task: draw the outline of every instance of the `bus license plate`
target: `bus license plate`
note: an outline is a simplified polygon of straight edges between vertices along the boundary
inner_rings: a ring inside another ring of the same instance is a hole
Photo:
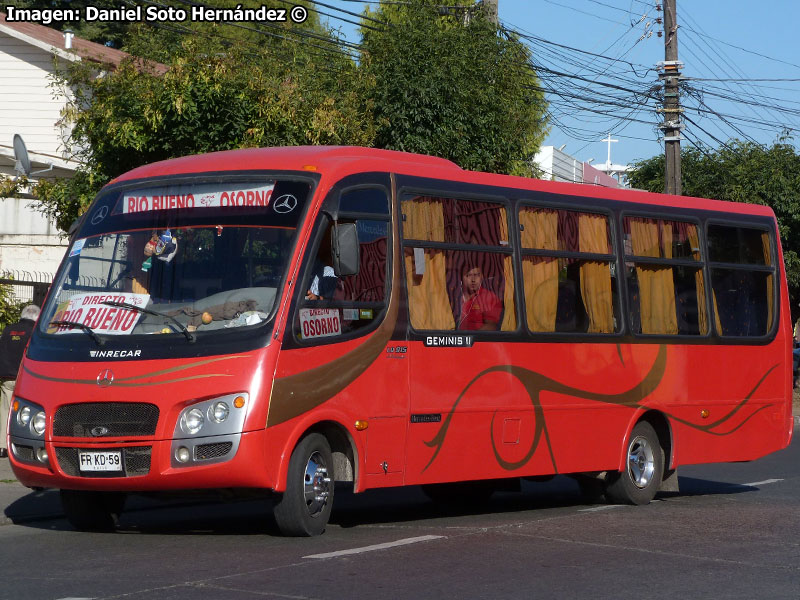
[[[110,451],[96,452],[79,452],[79,467],[81,471],[122,471],[121,451]]]

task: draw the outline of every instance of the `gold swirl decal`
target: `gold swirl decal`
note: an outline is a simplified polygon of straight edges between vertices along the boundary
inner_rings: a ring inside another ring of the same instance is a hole
[[[218,357],[177,366],[149,373],[122,378],[115,380],[109,385],[119,387],[134,387],[169,384],[198,379],[217,377],[231,377],[235,376],[227,373],[205,373],[198,375],[193,375],[171,379],[152,381],[151,379],[222,361],[250,358],[246,355],[234,355],[230,356]],[[97,379],[81,379],[53,377],[34,372],[26,363],[22,369],[33,377],[46,381],[70,384],[86,384],[97,385]]]
[[[428,469],[435,460],[442,448],[455,411],[467,391],[482,377],[492,372],[504,372],[516,377],[527,391],[534,409],[535,425],[534,436],[530,447],[525,456],[517,462],[506,461],[500,456],[494,436],[494,423],[497,411],[493,415],[490,437],[496,461],[505,470],[512,471],[525,465],[535,454],[543,438],[550,456],[554,473],[559,473],[547,428],[540,396],[541,392],[553,392],[587,400],[593,400],[620,406],[643,407],[642,403],[660,384],[664,375],[667,359],[667,347],[662,345],[650,370],[640,382],[625,392],[614,394],[607,394],[588,391],[564,384],[527,368],[511,365],[499,365],[488,368],[476,375],[466,386],[460,394],[434,437],[424,444],[436,449],[422,472]],[[773,365],[760,379],[747,396],[725,415],[719,419],[706,425],[698,425],[661,410],[666,416],[682,424],[713,435],[729,435],[741,427],[759,412],[771,405],[761,406],[750,414],[740,423],[731,429],[722,432],[719,427],[728,422],[746,405],[767,377],[779,365]]]
[[[283,423],[320,405],[347,387],[371,365],[382,354],[395,329],[399,311],[399,290],[403,289],[400,277],[400,263],[401,259],[398,227],[396,219],[392,226],[392,278],[391,293],[385,317],[381,325],[362,343],[358,347],[341,357],[315,368],[274,380],[267,422],[267,428]],[[392,181],[392,210],[396,211],[396,200],[394,192],[394,181]],[[286,330],[290,330],[290,323],[286,324]]]

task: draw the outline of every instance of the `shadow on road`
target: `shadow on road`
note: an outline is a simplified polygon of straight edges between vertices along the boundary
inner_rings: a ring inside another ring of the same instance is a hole
[[[688,477],[679,476],[679,484],[680,492],[676,493],[666,494],[667,497],[676,495],[685,496],[714,495],[738,494],[742,493],[758,491],[758,487],[754,486],[724,482]]]
[[[335,504],[330,523],[343,528],[394,523],[423,523],[441,519],[474,515],[522,513],[569,507],[579,508],[592,505],[581,496],[577,483],[569,477],[558,476],[547,482],[522,482],[520,492],[498,492],[483,503],[458,502],[436,503],[430,500],[418,486],[369,490],[361,494],[354,494],[345,486],[337,486]],[[118,532],[160,535],[279,535],[271,513],[271,500],[267,497],[243,500],[175,499],[165,500],[134,496],[129,499],[120,521]],[[5,509],[5,516],[14,523],[34,528],[69,531],[73,529],[63,516],[57,491],[47,490],[30,493],[16,500]],[[757,491],[757,487],[689,477],[679,477],[680,493],[661,493],[663,499],[680,496],[726,495]]]

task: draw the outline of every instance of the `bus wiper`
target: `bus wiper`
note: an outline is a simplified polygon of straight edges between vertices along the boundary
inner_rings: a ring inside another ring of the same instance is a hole
[[[185,326],[172,316],[167,314],[156,311],[151,309],[143,308],[139,306],[125,302],[109,300],[101,302],[102,304],[114,307],[123,308],[146,314],[165,318],[170,320],[177,326],[191,344],[196,341],[194,334],[189,331]]]
[[[48,325],[62,326],[71,328],[78,328],[87,333],[99,346],[103,346],[105,344],[105,340],[98,335],[88,326],[83,323],[74,321],[60,320],[53,320],[55,321],[50,321]]]

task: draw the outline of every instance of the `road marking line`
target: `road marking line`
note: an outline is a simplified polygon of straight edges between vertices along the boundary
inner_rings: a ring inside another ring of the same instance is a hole
[[[591,508],[585,509],[581,509],[577,512],[594,512],[624,507],[624,505],[602,505],[604,506],[599,506]]]
[[[767,480],[766,480],[755,482],[741,484],[741,485],[754,487],[755,486],[763,485],[780,482],[784,480],[785,479],[769,479]]]
[[[350,555],[379,550],[437,539],[445,538],[447,536],[431,535],[427,535],[397,540],[397,541],[378,544],[357,548],[326,553],[305,556],[302,558],[329,558],[341,556]]]

